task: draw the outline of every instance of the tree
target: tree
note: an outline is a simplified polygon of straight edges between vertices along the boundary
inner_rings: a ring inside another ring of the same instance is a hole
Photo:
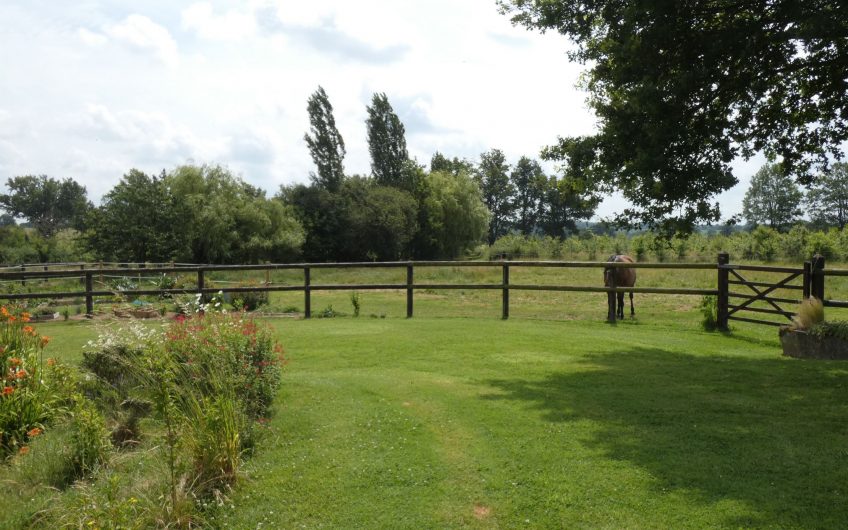
[[[307,108],[311,126],[310,133],[305,134],[304,138],[308,146],[312,158],[317,168],[318,173],[311,175],[312,180],[318,185],[330,191],[338,191],[344,176],[343,160],[346,153],[343,139],[336,127],[332,106],[326,93],[323,88],[319,86],[318,90],[309,97]]]
[[[523,234],[529,235],[537,228],[548,182],[547,178],[538,162],[527,157],[522,157],[513,169],[510,175],[510,181],[515,190],[514,204],[515,214],[515,228]]]
[[[345,182],[341,191],[344,207],[345,226],[342,253],[339,259],[388,261],[408,258],[411,252],[410,244],[417,231],[417,203],[410,193],[393,187],[378,185],[375,179],[353,178]]]
[[[168,261],[184,254],[186,245],[185,225],[188,215],[184,202],[168,187],[164,173],[159,176],[151,176],[133,168],[122,177],[118,184],[104,196],[101,205],[90,212],[84,236],[90,249],[99,259],[135,262]]]
[[[409,158],[406,143],[404,126],[393,110],[385,94],[374,93],[371,106],[367,106],[368,117],[366,121],[368,142],[371,159],[371,170],[377,184],[408,190],[412,190],[412,184],[404,177],[409,176],[405,170],[405,165]]]
[[[583,181],[571,179],[567,177],[559,178],[552,176],[547,181],[539,219],[540,225],[544,233],[549,236],[562,238],[577,230],[576,220],[591,218],[600,201],[600,197],[595,193],[587,189]]]
[[[786,174],[780,164],[765,164],[752,178],[750,186],[743,200],[743,217],[752,223],[765,224],[774,229],[781,230],[789,227],[796,218],[801,215],[800,205],[803,195],[801,191],[790,176]]]
[[[288,261],[299,257],[304,239],[304,231],[291,209],[280,203],[266,199],[264,191],[248,184],[224,167],[216,165],[185,165],[176,167],[167,177],[167,185],[185,204],[188,213],[181,223],[182,238],[187,242],[187,253],[185,258],[195,263],[254,263],[262,261]]]
[[[841,162],[833,164],[830,171],[820,176],[815,183],[809,190],[806,197],[806,202],[811,220],[816,223],[828,226],[836,226],[843,229],[848,221],[848,163]]]
[[[449,159],[437,151],[431,158],[430,167],[430,172],[442,172],[457,175],[463,172],[467,174],[473,174],[475,169],[473,162],[466,160],[461,160],[456,157]]]
[[[79,227],[87,212],[92,206],[87,199],[86,188],[69,178],[60,181],[43,175],[37,176],[28,175],[7,179],[8,194],[0,195],[0,205],[12,216],[26,218],[36,229],[42,237],[49,238],[60,229],[70,227]]]
[[[842,0],[749,0],[694,0],[683,2],[644,0],[636,3],[607,0],[498,0],[503,12],[511,15],[513,23],[542,31],[555,30],[577,43],[569,58],[590,65],[584,84],[600,124],[597,135],[562,138],[544,153],[546,159],[568,162],[570,176],[587,180],[592,188],[620,191],[634,205],[617,217],[622,224],[645,223],[668,231],[691,229],[696,221],[717,222],[721,212],[711,198],[737,183],[729,164],[737,156],[748,158],[759,151],[784,161],[785,171],[805,184],[813,180],[812,171],[828,167],[828,156],[841,157],[840,146],[848,137],[848,85],[845,74],[848,65],[848,4]]]
[[[479,186],[484,202],[491,214],[488,235],[488,243],[492,244],[495,240],[507,233],[509,229],[513,212],[512,200],[514,192],[514,188],[508,176],[509,166],[506,162],[503,152],[498,149],[493,149],[480,155],[480,162],[474,177]]]
[[[422,181],[421,215],[422,221],[416,247],[417,257],[425,259],[440,258],[455,258],[479,242],[485,237],[490,215],[484,203],[478,186],[475,181],[465,173],[455,175],[439,172],[431,172]]]
[[[304,231],[303,258],[310,262],[322,262],[339,261],[343,251],[347,222],[344,201],[340,193],[333,193],[324,188],[313,183],[310,187],[302,184],[281,187],[276,198],[292,208],[294,216],[303,227]]]

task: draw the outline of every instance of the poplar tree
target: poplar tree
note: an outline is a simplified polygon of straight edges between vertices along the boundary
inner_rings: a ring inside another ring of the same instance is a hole
[[[405,137],[405,130],[404,126],[390,104],[385,93],[374,93],[372,99],[371,105],[367,107],[368,117],[366,122],[372,174],[378,184],[409,190],[411,187],[406,169],[406,164],[409,159]]]
[[[308,146],[312,158],[317,168],[317,174],[313,173],[310,177],[316,185],[329,191],[334,192],[338,191],[344,178],[344,171],[343,160],[346,153],[343,139],[336,127],[332,106],[326,93],[320,85],[316,92],[309,97],[307,107],[311,128],[309,133],[305,134],[304,138]]]

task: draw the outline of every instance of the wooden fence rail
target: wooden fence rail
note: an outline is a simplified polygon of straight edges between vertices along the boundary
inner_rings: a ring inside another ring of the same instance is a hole
[[[718,327],[727,330],[729,320],[774,325],[778,323],[738,316],[741,311],[789,317],[792,313],[778,304],[796,303],[800,300],[771,296],[776,289],[802,290],[804,296],[816,296],[832,307],[848,307],[848,302],[824,299],[825,276],[848,276],[848,271],[824,270],[824,259],[817,256],[800,268],[731,264],[729,255],[721,252],[716,263],[648,263],[549,261],[412,261],[387,262],[267,264],[251,265],[185,265],[141,264],[137,267],[105,267],[101,264],[51,264],[47,266],[0,269],[0,282],[57,279],[78,279],[85,289],[74,291],[0,294],[0,299],[12,300],[42,298],[84,298],[88,316],[94,314],[94,298],[114,296],[115,290],[95,289],[95,278],[175,274],[195,276],[194,287],[178,289],[139,289],[120,291],[127,295],[200,294],[262,292],[304,292],[304,317],[311,318],[311,292],[346,290],[397,290],[406,292],[406,312],[409,319],[414,314],[414,290],[419,289],[446,290],[501,290],[501,318],[509,319],[511,291],[534,291],[607,293],[610,305],[609,318],[614,321],[615,293],[624,292],[672,295],[716,296]],[[617,287],[521,284],[510,283],[510,271],[517,268],[623,268],[681,270],[716,270],[716,289],[646,287]],[[327,269],[375,269],[405,269],[407,281],[398,283],[352,284],[314,284],[311,271]],[[415,282],[415,269],[434,267],[477,267],[501,269],[501,281],[497,283],[475,284]],[[265,283],[257,286],[207,287],[207,273],[228,271],[266,271]],[[302,282],[290,285],[274,285],[270,283],[270,271],[302,271]],[[741,275],[746,272],[766,272],[788,275],[779,282],[749,281]],[[730,291],[731,286],[745,288],[754,292],[744,294]],[[765,302],[770,308],[750,307],[755,302]],[[802,285],[788,284],[796,278],[802,278]],[[732,304],[731,299],[741,301]]]

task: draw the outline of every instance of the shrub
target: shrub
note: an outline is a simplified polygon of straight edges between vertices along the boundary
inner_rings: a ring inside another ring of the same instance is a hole
[[[718,305],[716,296],[704,296],[701,301],[700,307],[703,317],[701,322],[703,328],[707,331],[713,331],[717,329],[717,315]]]
[[[266,291],[249,291],[247,292],[239,293],[238,298],[233,300],[233,305],[236,310],[253,311],[264,305],[269,304],[269,293]]]
[[[816,255],[820,255],[828,259],[835,257],[839,246],[839,233],[836,231],[828,232],[813,232],[808,236],[805,250],[807,259]]]
[[[354,312],[354,317],[358,317],[360,315],[361,305],[361,295],[355,291],[351,293],[350,297]]]
[[[78,393],[74,398],[74,406],[72,414],[70,444],[72,459],[72,468],[76,476],[81,476],[89,473],[106,460],[110,448],[109,437],[103,417],[94,405]]]
[[[835,337],[844,340],[848,340],[848,321],[823,321],[816,324],[810,328],[809,332],[813,335],[823,338],[828,337]]]

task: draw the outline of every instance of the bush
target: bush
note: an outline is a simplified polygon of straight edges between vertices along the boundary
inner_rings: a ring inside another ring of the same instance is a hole
[[[717,315],[718,305],[716,296],[704,296],[701,301],[700,307],[703,317],[701,323],[703,328],[707,331],[715,331],[717,328]]]
[[[237,298],[233,298],[233,306],[236,310],[253,311],[264,305],[269,304],[269,293],[266,291],[249,291],[247,292],[238,293]]]
[[[837,250],[839,246],[839,231],[831,231],[829,232],[814,232],[809,235],[805,248],[806,252],[806,260],[816,255],[821,255],[827,259],[831,259],[837,255]]]

